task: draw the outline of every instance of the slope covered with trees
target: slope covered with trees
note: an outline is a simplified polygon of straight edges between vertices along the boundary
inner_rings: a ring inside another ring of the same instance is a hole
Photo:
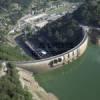
[[[43,48],[43,50],[45,50],[54,55],[60,54],[67,51],[68,50],[72,49],[74,47],[82,40],[83,36],[83,32],[81,28],[77,22],[78,21],[73,20],[71,16],[66,14],[66,15],[60,18],[55,21],[48,24],[43,28],[36,34],[32,36],[29,38],[28,39],[31,43],[35,43],[33,45],[37,46],[36,47],[38,46],[38,48]]]
[[[23,89],[20,83],[18,73],[17,75],[17,70],[15,68],[12,64],[9,64],[7,65],[8,69],[7,74],[1,78],[0,79],[0,100],[32,100],[32,95],[30,93]]]
[[[5,21],[6,19],[6,23],[7,22],[10,24],[15,24],[18,19],[24,14],[25,10],[27,10],[30,5],[32,1],[33,0],[0,0],[0,13],[1,17],[0,15],[1,19],[3,17],[1,16],[6,17]]]
[[[87,25],[100,26],[100,0],[85,0],[85,2],[78,8],[79,9],[75,11],[73,15],[75,19],[82,23]]]
[[[6,9],[9,8],[10,8],[11,5],[15,3],[22,7],[23,8],[30,6],[28,5],[33,1],[31,0],[0,0],[0,7],[2,10],[2,7]]]

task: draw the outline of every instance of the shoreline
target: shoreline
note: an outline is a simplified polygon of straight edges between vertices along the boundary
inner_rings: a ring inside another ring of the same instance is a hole
[[[17,68],[19,76],[20,76],[20,79],[19,79],[21,83],[23,88],[27,88],[30,93],[32,94],[33,100],[35,99],[36,100],[59,100],[58,97],[57,97],[52,93],[47,92],[44,88],[43,89],[35,79],[33,76],[33,73],[30,72],[26,70],[19,68]]]

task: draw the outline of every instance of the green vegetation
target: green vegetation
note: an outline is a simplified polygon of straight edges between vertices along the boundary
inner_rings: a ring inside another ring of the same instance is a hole
[[[95,44],[100,45],[99,41],[100,39],[100,30],[94,29],[90,29],[89,34],[90,39],[93,44]]]
[[[27,13],[31,6],[33,0],[0,0],[0,19],[4,19],[6,23],[11,24],[11,25],[16,24],[17,20],[23,15],[26,13]]]
[[[31,58],[27,56],[24,55],[26,54],[22,55],[21,53],[21,49],[20,51],[18,47],[16,47],[14,48],[6,44],[7,45],[4,44],[2,45],[0,45],[0,60],[12,60],[19,61],[26,60],[30,60]]]
[[[17,71],[14,66],[15,65],[9,64],[7,64],[7,66],[8,70],[6,75],[0,78],[0,100],[32,100],[32,96],[29,92],[22,88],[21,84],[19,80],[19,75],[18,77]]]
[[[83,2],[85,0],[62,0],[63,1],[75,2]],[[48,0],[46,1],[56,1],[61,2],[61,0]]]
[[[20,48],[18,46],[14,47],[13,47],[9,45],[9,41],[7,39],[7,31],[9,30],[0,30],[0,60],[14,60],[18,61],[27,60],[32,60],[32,58],[24,54]]]
[[[50,14],[61,13],[69,9],[68,8],[67,6],[62,6],[64,7],[55,8],[57,9],[48,10],[47,13]]]
[[[82,39],[83,37],[82,33],[82,29],[80,28],[78,23],[76,22],[78,21],[73,20],[71,16],[72,15],[67,15],[67,14],[61,18],[57,19],[57,20],[50,23],[40,30],[39,34],[41,35],[38,35],[37,36],[38,41],[41,43],[40,47],[42,44],[45,45],[44,44],[47,44],[45,43],[43,44],[43,38],[42,40],[41,37],[42,32],[44,34],[46,35],[44,36],[47,36],[49,43],[50,44],[52,45],[51,49],[49,46],[49,50],[50,48],[52,52],[53,51],[58,54],[66,51],[67,50],[71,49],[72,48],[78,44]],[[35,35],[34,37],[31,38],[35,39]]]
[[[80,6],[78,10],[73,13],[75,14],[73,14],[75,19],[76,19],[80,22],[87,25],[100,26],[100,0],[91,0],[93,1],[89,0],[85,0],[85,2]]]
[[[28,8],[32,1],[33,0],[0,0],[0,60],[28,60],[32,58],[25,56],[18,47],[14,47],[16,48],[10,46],[9,43],[8,39],[7,41],[7,36],[8,32],[12,29],[14,24],[16,24],[17,20],[21,17],[22,17],[23,14],[25,14],[25,12]]]

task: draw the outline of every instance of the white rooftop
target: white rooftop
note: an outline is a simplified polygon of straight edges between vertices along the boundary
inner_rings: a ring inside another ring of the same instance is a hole
[[[45,21],[37,23],[35,26],[42,28],[44,26],[49,22],[45,20]]]
[[[40,14],[36,16],[32,16],[26,19],[25,18],[25,22],[29,23],[29,22],[37,20],[46,16],[48,15],[45,13],[41,14]]]
[[[47,54],[47,52],[43,50],[40,52],[45,55]]]

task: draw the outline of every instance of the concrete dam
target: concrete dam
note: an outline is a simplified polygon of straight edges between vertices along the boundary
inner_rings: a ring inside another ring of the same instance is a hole
[[[46,71],[55,69],[61,67],[65,64],[68,64],[73,61],[77,59],[84,54],[85,51],[87,47],[88,41],[87,30],[83,27],[81,27],[78,25],[74,27],[75,31],[74,34],[72,31],[68,31],[69,27],[66,28],[67,25],[71,23],[67,21],[69,20],[66,16],[66,15],[61,18],[60,18],[54,22],[50,23],[46,25],[34,35],[30,38],[28,40],[23,42],[27,42],[27,48],[28,46],[31,51],[34,50],[35,53],[36,51],[37,57],[36,59],[32,61],[22,62],[17,62],[16,65],[20,67],[31,71],[37,73],[45,72]],[[58,40],[62,42],[59,42],[56,40],[58,39],[56,36],[55,38],[55,34],[59,35],[59,37],[63,37],[62,40]],[[64,34],[61,32],[67,33],[62,36],[61,34]],[[76,28],[78,28],[78,31],[76,31]],[[35,49],[32,48],[34,47]]]

